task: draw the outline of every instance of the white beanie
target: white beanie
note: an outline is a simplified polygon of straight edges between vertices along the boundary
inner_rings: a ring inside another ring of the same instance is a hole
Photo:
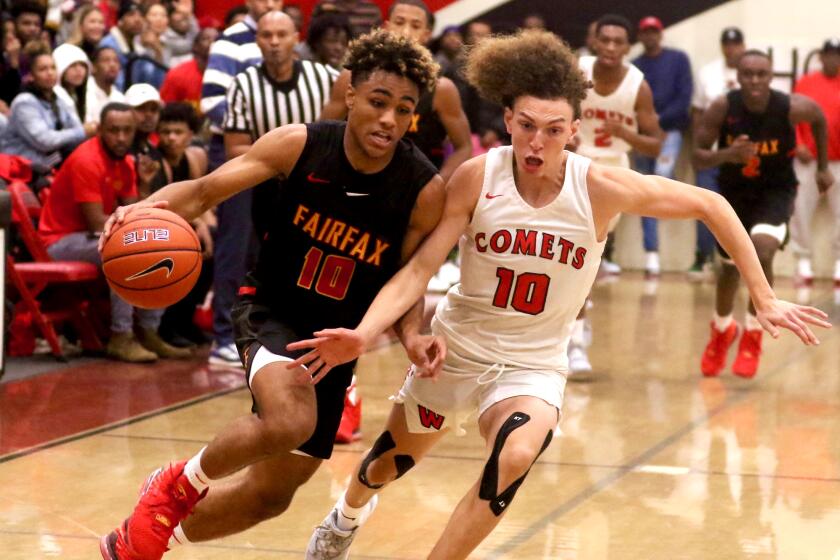
[[[53,55],[60,84],[61,79],[65,71],[74,63],[81,62],[87,66],[90,72],[90,62],[85,52],[80,48],[72,44],[64,43],[59,46],[53,51]]]

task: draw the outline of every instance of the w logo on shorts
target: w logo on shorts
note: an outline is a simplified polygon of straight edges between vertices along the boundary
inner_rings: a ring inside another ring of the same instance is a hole
[[[440,430],[445,419],[445,417],[418,404],[419,417],[421,425],[425,428],[433,427],[436,430]]]

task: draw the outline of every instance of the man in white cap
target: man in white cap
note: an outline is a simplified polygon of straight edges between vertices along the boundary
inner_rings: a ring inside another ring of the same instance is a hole
[[[133,144],[129,153],[133,155],[138,173],[138,191],[141,197],[149,196],[149,187],[145,177],[153,177],[160,166],[162,155],[149,137],[157,129],[162,103],[158,90],[149,84],[139,83],[131,86],[126,92],[126,103],[132,107],[136,128]]]

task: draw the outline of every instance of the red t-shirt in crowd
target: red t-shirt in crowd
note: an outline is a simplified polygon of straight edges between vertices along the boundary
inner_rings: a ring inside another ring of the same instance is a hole
[[[101,202],[105,215],[113,213],[119,199],[137,196],[136,174],[132,156],[127,156],[118,160],[112,158],[106,153],[98,136],[88,140],[76,148],[62,165],[51,186],[50,193],[39,222],[39,232],[47,245],[52,244],[67,234],[89,230],[79,204],[87,202]]]
[[[167,74],[161,87],[160,92],[161,99],[166,103],[175,102],[190,102],[200,115],[200,105],[203,76],[194,58],[172,68]]]
[[[804,95],[816,101],[824,113],[827,125],[828,147],[828,159],[835,161],[840,160],[840,74],[832,78],[825,76],[821,71],[808,73],[798,81],[795,88],[795,93]],[[816,147],[809,123],[800,123],[797,127],[797,143],[806,145],[814,156],[816,156]]]

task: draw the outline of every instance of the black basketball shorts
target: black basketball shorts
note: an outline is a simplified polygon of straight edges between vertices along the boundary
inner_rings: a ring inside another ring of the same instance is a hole
[[[304,332],[279,319],[269,307],[247,295],[241,296],[232,309],[232,317],[236,345],[245,366],[249,389],[252,376],[251,367],[257,354],[262,347],[274,354],[294,359],[306,352],[291,352],[285,349],[287,344],[299,340],[313,337],[313,332]],[[344,407],[346,389],[351,383],[355,365],[354,361],[334,368],[315,386],[317,406],[317,421],[315,431],[311,438],[298,448],[299,453],[321,459],[330,459]],[[259,404],[252,392],[253,405],[252,411],[259,416]]]
[[[749,234],[765,233],[778,238],[780,245],[780,249],[784,248],[789,238],[789,229],[787,225],[793,213],[794,203],[796,193],[795,188],[787,189],[764,189],[759,196],[746,196],[742,194],[744,187],[736,189],[728,189],[722,186],[721,193],[734,209],[742,224]],[[719,253],[724,260],[731,261],[730,257],[718,242],[717,247]]]

